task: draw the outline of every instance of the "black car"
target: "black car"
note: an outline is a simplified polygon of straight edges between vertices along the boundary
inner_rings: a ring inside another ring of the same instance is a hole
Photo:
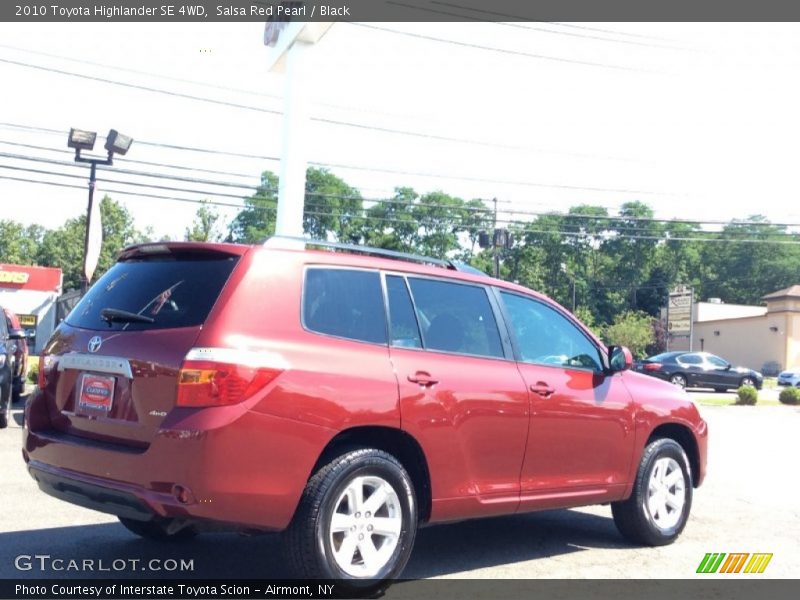
[[[736,367],[724,359],[706,352],[672,351],[656,355],[635,363],[634,367],[636,371],[662,379],[684,388],[694,387],[711,388],[719,392],[735,389],[743,385],[749,385],[761,390],[763,382],[762,374],[751,369],[742,367]]]
[[[0,319],[0,429],[6,428],[10,420],[12,400],[12,389],[14,377],[14,364],[18,341],[25,338],[25,331],[9,328],[2,307],[0,307],[0,315],[4,315]]]

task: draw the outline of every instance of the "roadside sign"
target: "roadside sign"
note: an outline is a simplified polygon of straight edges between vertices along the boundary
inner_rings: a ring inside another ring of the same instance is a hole
[[[691,288],[684,286],[678,286],[670,292],[667,305],[667,324],[668,340],[671,338],[681,338],[688,337],[690,341],[689,344],[691,350],[692,318],[693,292]]]

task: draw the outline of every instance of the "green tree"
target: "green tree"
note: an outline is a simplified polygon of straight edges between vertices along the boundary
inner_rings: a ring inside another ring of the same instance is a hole
[[[204,242],[215,241],[219,241],[222,237],[218,229],[218,225],[220,216],[217,210],[204,201],[197,210],[191,226],[186,229],[185,237],[186,241],[199,241]]]
[[[24,226],[20,223],[9,220],[0,220],[0,262],[24,265],[31,265],[36,263],[36,253],[46,230],[39,225]]]
[[[326,239],[330,233],[339,241],[353,243],[360,243],[365,218],[363,214],[364,208],[360,192],[326,169],[312,168],[307,169],[303,224],[304,232],[316,239]]]
[[[43,266],[60,267],[63,273],[64,290],[80,288],[83,269],[83,259],[86,216],[82,216],[67,220],[60,228],[44,233],[36,255],[37,263]],[[119,253],[124,247],[149,240],[147,234],[140,231],[134,226],[133,219],[127,209],[106,195],[101,201],[100,208],[103,240],[100,255],[93,279],[95,280],[114,264]]]
[[[227,241],[249,244],[262,241],[274,234],[278,194],[278,176],[269,171],[264,171],[261,176],[261,180],[255,194],[244,200],[245,206],[232,221]]]
[[[626,311],[614,317],[613,323],[604,328],[603,337],[608,344],[627,346],[635,357],[643,357],[646,353],[646,349],[656,342],[652,324],[653,318],[644,312],[638,311]]]

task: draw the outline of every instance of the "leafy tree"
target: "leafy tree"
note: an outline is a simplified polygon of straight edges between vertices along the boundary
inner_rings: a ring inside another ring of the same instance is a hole
[[[261,181],[254,194],[245,200],[245,208],[238,213],[231,224],[227,241],[242,243],[257,243],[273,235],[275,227],[278,193],[278,176],[269,171],[264,171],[261,176]]]
[[[37,264],[44,266],[58,267],[62,269],[65,290],[80,288],[82,276],[86,216],[82,215],[68,220],[61,227],[44,233],[36,256]],[[127,209],[106,195],[100,202],[103,241],[97,267],[94,276],[95,280],[116,262],[117,255],[126,246],[147,241],[148,235],[140,231],[134,226],[133,219]]]
[[[44,228],[39,225],[25,226],[12,220],[0,220],[0,262],[24,265],[35,264],[37,248],[41,242],[45,232]]]
[[[627,346],[636,358],[645,356],[647,347],[656,342],[652,324],[652,317],[640,311],[625,311],[615,317],[613,323],[604,329],[603,336],[607,343],[611,344]]]
[[[199,241],[204,242],[215,241],[219,241],[222,237],[218,229],[218,224],[220,216],[217,210],[210,206],[207,202],[203,202],[197,210],[193,221],[191,227],[187,227],[185,237],[186,241]]]
[[[360,243],[364,219],[362,198],[360,192],[326,169],[312,168],[307,170],[303,224],[305,233],[316,239],[326,239],[330,233],[339,241],[353,243]]]

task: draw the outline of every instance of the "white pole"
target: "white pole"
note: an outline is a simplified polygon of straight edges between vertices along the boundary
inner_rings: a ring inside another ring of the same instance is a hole
[[[286,60],[282,151],[275,235],[298,237],[303,236],[303,215],[307,162],[309,110],[308,75],[308,52],[312,44],[296,39],[286,54]]]

